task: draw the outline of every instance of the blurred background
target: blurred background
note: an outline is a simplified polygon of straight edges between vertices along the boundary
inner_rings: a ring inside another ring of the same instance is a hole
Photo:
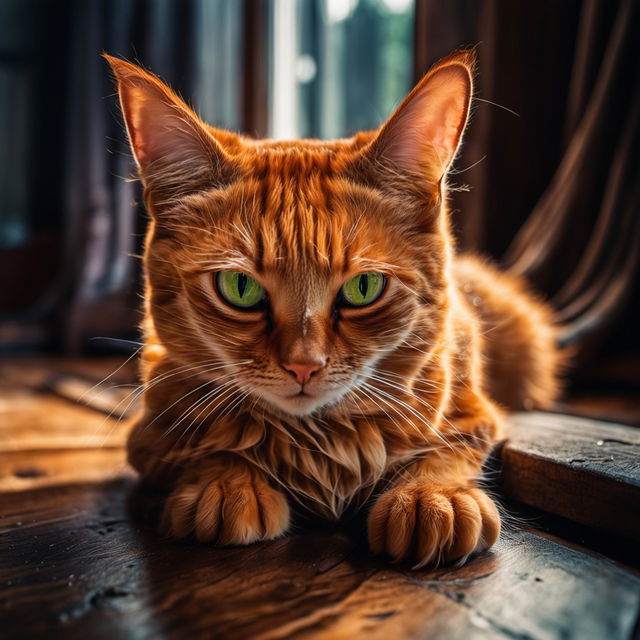
[[[575,350],[575,364],[568,378],[568,393],[586,406],[596,398],[625,397],[628,422],[640,388],[640,297],[638,293],[640,242],[640,3],[635,0],[447,0],[0,0],[0,356],[44,353],[86,355],[132,353],[137,348],[141,279],[139,253],[146,222],[131,158],[103,51],[143,64],[171,85],[211,124],[263,138],[336,137],[379,126],[422,74],[438,59],[461,47],[475,47],[478,54],[477,98],[464,150],[456,165],[452,203],[454,225],[460,248],[483,253],[514,272],[527,276],[557,310],[564,344]]]

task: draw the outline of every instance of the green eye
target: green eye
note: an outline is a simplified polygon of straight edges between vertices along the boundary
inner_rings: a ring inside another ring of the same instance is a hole
[[[248,310],[258,306],[266,297],[266,293],[264,289],[256,280],[241,272],[235,271],[222,271],[217,273],[216,280],[216,285],[219,292],[224,299],[231,305],[238,308]]]
[[[384,275],[379,273],[370,272],[360,274],[351,279],[344,284],[341,290],[341,295],[343,299],[349,306],[358,307],[365,306],[372,303],[378,299],[385,287],[386,279]]]

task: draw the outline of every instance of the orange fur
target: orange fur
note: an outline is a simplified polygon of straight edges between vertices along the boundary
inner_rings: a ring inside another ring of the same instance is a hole
[[[527,292],[523,283],[473,258],[454,255],[446,207],[446,173],[457,151],[471,102],[472,55],[462,51],[433,68],[380,130],[341,140],[255,141],[207,126],[155,76],[129,63],[107,57],[116,75],[125,119],[144,187],[145,204],[152,218],[145,243],[146,293],[145,346],[142,359],[145,410],[129,439],[129,462],[146,478],[170,489],[163,519],[164,529],[179,537],[194,533],[199,540],[221,544],[243,544],[284,534],[289,526],[289,502],[328,518],[337,518],[349,504],[362,505],[373,499],[368,532],[372,551],[421,564],[459,559],[495,543],[501,525],[494,503],[475,483],[484,459],[501,432],[500,407],[549,406],[556,394],[558,357],[549,309]],[[228,306],[216,291],[212,275],[221,270],[241,271],[256,279],[268,293],[268,309],[246,312]],[[388,283],[379,300],[363,308],[338,307],[335,299],[343,283],[362,272],[383,273]],[[303,387],[291,376],[290,363],[320,369]]]

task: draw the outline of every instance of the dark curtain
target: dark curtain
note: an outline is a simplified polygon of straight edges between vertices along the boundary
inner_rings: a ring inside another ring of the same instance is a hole
[[[640,379],[638,279],[640,247],[640,4],[635,0],[578,0],[525,2],[459,0],[443,3],[432,0],[416,1],[416,74],[421,75],[431,64],[458,47],[475,46],[478,54],[478,98],[463,154],[457,163],[457,186],[471,185],[471,190],[453,192],[454,221],[462,249],[486,253],[516,273],[526,276],[551,302],[563,327],[562,341],[576,350],[574,377],[638,383]]]
[[[222,0],[73,0],[57,3],[45,0],[5,0],[0,13],[0,111],[11,123],[0,152],[4,194],[0,200],[0,262],[4,292],[0,304],[0,349],[50,347],[73,352],[131,346],[124,338],[136,339],[139,319],[140,263],[138,259],[146,222],[139,200],[139,185],[130,179],[135,173],[113,85],[102,51],[136,62],[154,71],[191,102],[208,122],[236,130],[241,124],[242,57],[240,47],[245,2]]]
[[[132,2],[125,0],[80,0],[75,3],[70,33],[66,130],[67,134],[65,196],[66,261],[61,280],[64,303],[58,309],[59,326],[63,328],[65,347],[73,352],[85,347],[91,338],[105,336],[111,338],[134,337],[138,322],[136,294],[139,277],[139,263],[134,256],[140,250],[140,239],[144,226],[144,216],[139,206],[138,184],[127,180],[134,172],[130,151],[126,145],[114,90],[106,65],[99,54],[103,51],[131,60],[136,60],[153,69],[187,96],[193,91],[191,70],[195,67],[191,12],[194,4],[156,1]]]

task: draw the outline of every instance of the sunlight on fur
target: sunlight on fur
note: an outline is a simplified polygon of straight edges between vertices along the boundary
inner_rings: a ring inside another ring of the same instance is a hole
[[[290,527],[290,509],[305,510],[328,519],[338,518],[349,505],[367,507],[370,550],[417,566],[462,560],[495,544],[501,521],[493,500],[478,486],[477,478],[490,448],[501,436],[502,410],[551,406],[557,392],[558,355],[551,311],[528,292],[525,284],[474,257],[455,255],[447,212],[447,174],[458,151],[472,101],[473,53],[459,51],[431,69],[381,129],[340,140],[256,141],[208,126],[157,77],[132,64],[105,55],[116,77],[125,122],[143,185],[145,205],[151,217],[145,247],[146,288],[143,353],[144,411],[129,437],[129,460],[143,478],[169,491],[161,526],[168,534],[222,545],[250,543],[283,535]]]

